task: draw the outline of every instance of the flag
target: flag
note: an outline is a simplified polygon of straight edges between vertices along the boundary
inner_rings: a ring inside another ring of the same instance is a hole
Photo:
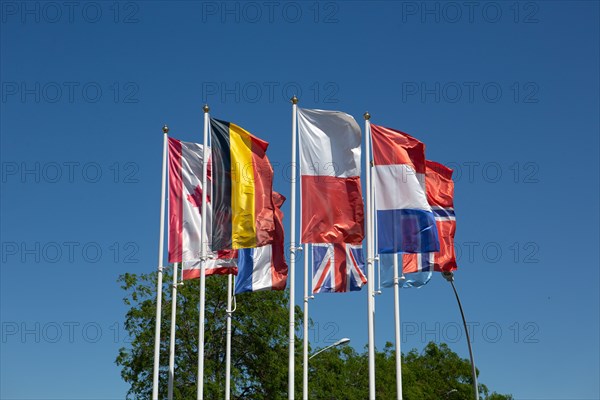
[[[213,212],[211,249],[215,250],[250,248],[263,246],[272,242],[274,231],[274,208],[272,196],[273,169],[266,155],[268,143],[254,136],[242,128],[232,123],[211,118],[212,170],[212,198]]]
[[[358,291],[367,281],[365,274],[365,267],[362,246],[342,243],[333,243],[331,244],[312,244],[312,251],[313,293],[341,292]]]
[[[203,146],[196,143],[185,142],[169,137],[168,142],[169,199],[169,224],[168,259],[170,263],[200,260],[201,252],[201,212],[202,194],[201,185],[203,173]]]
[[[412,254],[401,254],[402,276],[400,283],[401,287],[419,287],[425,285],[431,278],[433,271],[452,271],[457,269],[454,245],[454,238],[456,226],[453,201],[454,185],[452,178],[453,170],[439,163],[426,160],[426,177],[427,199],[435,215],[436,224],[440,245],[440,251],[432,253]],[[393,254],[380,254],[380,261],[382,286],[387,287],[393,286]]]
[[[431,267],[432,263],[433,253],[397,254],[399,258],[398,263],[399,268],[403,269],[403,273],[399,273],[399,284],[401,288],[420,287],[428,283],[432,276],[433,268]],[[393,259],[396,254],[380,254],[380,275],[382,287],[393,287],[394,283],[394,266]],[[420,271],[407,272],[404,268],[407,258],[412,258],[412,262],[421,266]]]
[[[201,261],[201,217],[203,162],[203,146],[196,143],[184,142],[169,137],[169,263],[182,262],[183,280],[199,278]],[[208,251],[207,256],[206,275],[236,273],[237,253],[231,249],[217,252]],[[211,215],[210,192],[207,196],[207,240],[210,244],[210,227]],[[210,168],[207,172],[210,180]]]
[[[224,250],[226,251],[209,252],[208,259],[206,263],[205,272],[205,276],[216,275],[238,274],[237,261],[238,257],[237,250]],[[182,280],[195,279],[200,278],[200,273],[201,261],[193,261],[189,262],[183,262],[182,275]]]
[[[361,131],[353,117],[342,112],[305,109],[299,108],[298,114],[301,184],[301,199],[302,203],[301,214],[302,232],[301,243],[345,243],[360,244],[364,236],[364,209],[360,181]]]
[[[276,208],[275,215],[275,228],[273,242],[272,244],[250,249],[242,249],[238,250],[238,274],[235,283],[235,294],[246,292],[252,292],[266,290],[282,290],[285,288],[288,272],[288,266],[285,260],[283,217],[283,213],[281,207],[285,201],[285,197],[277,192],[273,192],[273,202]]]
[[[427,201],[425,189],[425,147],[423,143],[402,132],[372,124],[371,129],[374,162],[373,173],[375,196],[375,205],[377,221],[378,249],[379,254],[400,252],[411,253],[435,252],[439,250],[439,241],[433,212]]]
[[[440,243],[440,250],[429,255],[423,255],[424,261],[412,254],[404,254],[403,267],[404,273],[419,272],[424,270],[433,271],[453,271],[457,269],[454,245],[454,240],[456,225],[453,200],[454,190],[454,184],[452,180],[452,176],[453,170],[441,164],[427,160],[426,165],[426,176],[427,198],[435,216],[436,225]]]

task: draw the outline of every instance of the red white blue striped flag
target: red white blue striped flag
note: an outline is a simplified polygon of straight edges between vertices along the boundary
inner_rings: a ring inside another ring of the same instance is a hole
[[[402,132],[372,124],[371,129],[374,165],[373,172],[378,242],[378,253],[418,253],[435,252],[439,250],[439,242],[434,215],[426,197],[425,182],[425,145],[416,139]]]

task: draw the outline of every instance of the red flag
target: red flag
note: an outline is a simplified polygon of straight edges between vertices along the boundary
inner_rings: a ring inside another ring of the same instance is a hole
[[[360,161],[361,131],[353,117],[342,112],[304,109],[299,109],[298,114],[301,180],[302,220],[301,243],[341,243],[360,244],[364,236],[364,209],[360,179]]]
[[[426,163],[426,185],[427,199],[435,216],[440,245],[440,251],[433,253],[433,257],[419,257],[419,254],[403,254],[403,273],[411,273],[429,270],[433,261],[433,271],[452,271],[457,269],[454,245],[454,239],[456,226],[453,199],[454,191],[454,183],[452,179],[453,170],[439,163],[427,160]]]

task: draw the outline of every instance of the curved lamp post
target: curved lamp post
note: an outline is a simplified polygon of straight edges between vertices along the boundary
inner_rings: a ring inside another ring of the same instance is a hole
[[[309,359],[311,359],[322,352],[334,347],[351,342],[349,338],[343,338],[328,346],[321,349],[309,357]]]
[[[454,284],[454,275],[452,271],[446,271],[442,272],[442,276],[450,283],[453,289],[459,308],[463,322],[464,327],[467,341],[471,364],[473,385],[475,396],[475,400],[479,400],[478,384],[476,370],[472,348],[470,339],[469,332],[466,321],[464,312],[462,306],[458,293]],[[447,395],[452,392],[451,390]]]

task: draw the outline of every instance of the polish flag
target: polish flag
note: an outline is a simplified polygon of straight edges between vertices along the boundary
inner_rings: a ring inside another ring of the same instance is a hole
[[[378,253],[425,253],[439,251],[439,242],[434,215],[426,197],[425,180],[425,145],[416,139],[400,131],[371,124],[371,132],[374,164],[372,173],[375,187],[375,205],[377,221]]]
[[[301,243],[343,243],[360,244],[364,236],[364,210],[360,179],[361,131],[353,117],[342,112],[298,108],[298,117],[301,183],[301,221],[302,225]]]

